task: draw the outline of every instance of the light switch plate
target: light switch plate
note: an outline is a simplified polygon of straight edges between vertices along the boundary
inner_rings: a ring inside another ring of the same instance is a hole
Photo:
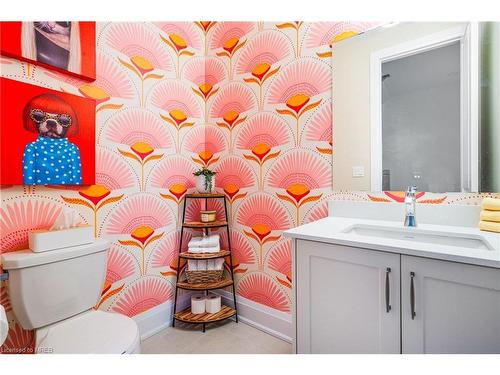
[[[364,177],[365,175],[364,166],[354,166],[352,169],[352,177]]]

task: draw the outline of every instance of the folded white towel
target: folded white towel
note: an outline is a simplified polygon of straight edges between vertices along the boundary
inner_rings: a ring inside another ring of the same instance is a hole
[[[214,247],[219,245],[219,236],[218,234],[214,234],[212,235],[200,237],[193,237],[189,242],[188,247],[192,248],[197,247]]]
[[[188,247],[192,247],[192,248],[196,247],[200,247],[200,244],[203,239],[203,237],[192,237],[188,244]]]
[[[191,253],[199,253],[199,248],[188,248],[188,252]]]
[[[220,245],[216,245],[218,246],[210,247],[188,247],[188,252],[191,253],[212,253],[219,252],[220,250]]]

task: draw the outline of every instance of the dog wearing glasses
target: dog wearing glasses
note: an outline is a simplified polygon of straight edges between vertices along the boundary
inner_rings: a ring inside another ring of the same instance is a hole
[[[23,117],[23,124],[25,129],[38,134],[37,139],[25,146],[23,157],[23,180],[25,185],[82,185],[82,169],[79,148],[68,140],[68,137],[78,134],[78,120],[76,114],[71,105],[57,95],[51,94],[41,94],[31,99],[24,108]]]

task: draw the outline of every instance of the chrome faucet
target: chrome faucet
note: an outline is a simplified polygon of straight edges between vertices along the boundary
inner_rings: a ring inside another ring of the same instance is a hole
[[[409,186],[406,191],[404,200],[405,206],[405,212],[404,227],[417,227],[416,216],[416,194],[417,186]]]

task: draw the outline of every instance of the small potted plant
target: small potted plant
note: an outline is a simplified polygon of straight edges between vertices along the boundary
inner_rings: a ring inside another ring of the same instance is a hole
[[[215,185],[215,176],[216,172],[204,167],[193,173],[196,178],[196,188],[199,193],[209,193],[213,192],[213,189]]]

